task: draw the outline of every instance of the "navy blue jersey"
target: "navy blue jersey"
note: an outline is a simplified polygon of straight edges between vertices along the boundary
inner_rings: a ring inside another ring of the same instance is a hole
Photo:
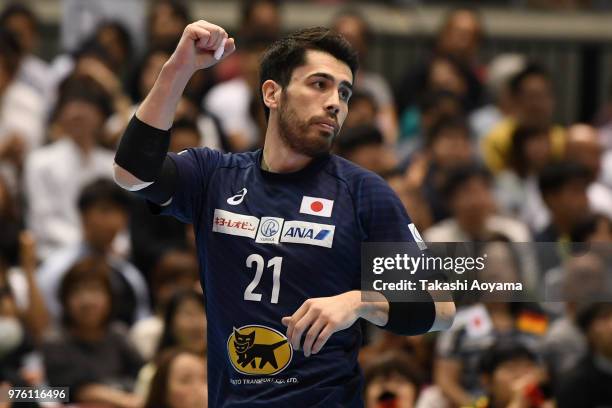
[[[383,179],[337,156],[329,155],[315,160],[305,168],[295,173],[281,174],[266,172],[260,168],[262,151],[238,154],[223,154],[203,147],[170,155],[177,165],[179,180],[171,204],[163,208],[162,212],[194,225],[208,318],[208,372],[209,402],[212,407],[246,406],[251,407],[363,407],[361,374],[356,358],[362,341],[359,324],[334,334],[319,353],[306,358],[301,350],[293,350],[285,337],[286,329],[281,323],[281,317],[292,315],[308,298],[332,296],[360,288],[360,258],[361,242],[415,241],[408,226],[411,222],[401,202]]]

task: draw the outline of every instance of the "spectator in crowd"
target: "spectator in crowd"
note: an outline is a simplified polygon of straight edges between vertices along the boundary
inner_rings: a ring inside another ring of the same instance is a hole
[[[538,259],[541,275],[549,287],[554,279],[555,271],[570,254],[571,249],[570,236],[572,230],[578,226],[589,212],[587,190],[590,180],[590,173],[586,167],[570,162],[560,162],[547,166],[542,172],[539,179],[539,185],[542,197],[551,215],[549,224],[535,235],[535,242],[548,243],[550,245],[542,245],[542,250],[538,251]]]
[[[401,118],[401,133],[405,136],[413,133],[410,126],[403,122],[407,121],[414,122],[409,117],[405,117],[407,109],[416,105],[418,101],[430,86],[429,82],[436,83],[440,80],[432,81],[431,78],[443,79],[447,87],[462,85],[465,107],[468,112],[480,106],[482,95],[481,80],[483,73],[478,61],[481,43],[483,38],[483,29],[481,19],[475,10],[463,8],[457,8],[449,12],[438,31],[432,55],[409,69],[406,75],[396,89],[397,111]],[[433,67],[435,60],[439,62],[437,67]],[[456,78],[459,73],[461,84]]]
[[[134,381],[143,362],[137,351],[127,342],[125,336],[113,328],[112,321],[113,295],[109,277],[111,273],[103,258],[87,257],[74,264],[62,280],[59,290],[59,299],[63,308],[63,326],[56,338],[49,339],[43,346],[43,353],[48,381],[51,386],[70,387],[70,399],[74,402],[86,404],[96,403],[128,408],[141,406],[142,402],[139,397],[131,393]]]
[[[586,242],[591,243],[604,242],[602,243],[612,242],[612,219],[606,216],[606,215],[594,213],[587,216],[574,226],[570,234],[571,242],[577,243],[578,242]]]
[[[12,2],[0,14],[0,27],[1,27],[11,32],[16,36],[23,53],[22,59],[19,65],[19,69],[17,75],[17,80],[32,87],[44,100],[48,97],[50,84],[49,77],[50,73],[48,64],[43,60],[35,55],[39,45],[40,37],[39,29],[40,25],[39,19],[29,7],[23,4]]]
[[[342,157],[378,174],[384,174],[394,169],[398,163],[397,158],[392,150],[385,144],[384,139],[381,133],[375,126],[369,125],[364,125],[355,127],[344,129],[335,142],[335,152]]]
[[[381,408],[390,406],[395,407],[410,408],[414,407],[423,383],[423,377],[418,367],[412,359],[407,354],[396,351],[390,351],[380,355],[373,361],[364,368],[365,384],[365,404],[366,408]]]
[[[513,242],[531,242],[531,236],[525,225],[513,219],[497,214],[491,183],[491,176],[489,172],[479,165],[471,164],[452,169],[445,178],[442,193],[449,204],[451,218],[441,221],[423,232],[426,241],[437,242],[458,242],[485,241],[497,234],[505,235]]]
[[[545,228],[535,235],[536,242],[557,242],[561,240],[567,241],[572,229],[589,211],[587,188],[591,179],[591,174],[587,168],[579,164],[568,162],[560,162],[551,164],[543,169],[539,178],[539,188],[544,201],[550,212],[551,216],[550,222]]]
[[[282,23],[281,19],[280,0],[242,0],[240,12],[240,37],[259,35],[263,34],[272,38],[278,38],[281,34]]]
[[[376,362],[379,356],[388,352],[396,352],[402,355],[408,355],[421,374],[422,384],[430,384],[432,381],[433,359],[435,349],[436,335],[431,334],[427,334],[416,336],[401,336],[367,325],[366,328],[366,334],[368,338],[367,344],[361,348],[359,355],[360,366],[365,367]]]
[[[548,382],[545,368],[536,354],[519,342],[509,340],[498,342],[490,347],[483,356],[480,365],[482,380],[486,390],[486,396],[470,406],[479,408],[498,407],[502,408],[523,407],[555,408],[555,406],[551,393],[551,387]]]
[[[517,218],[525,223],[533,234],[540,231],[550,222],[550,214],[542,199],[538,184],[538,178],[543,168],[553,160],[551,143],[548,133],[540,129],[519,127],[513,132],[511,148],[508,161],[508,168],[498,173],[495,178],[495,188],[496,198],[502,211],[506,214]]]
[[[605,184],[601,179],[602,169],[602,156],[605,151],[598,133],[594,127],[586,124],[576,124],[569,128],[567,134],[567,141],[566,160],[580,164],[587,168],[590,174],[590,185],[588,186],[587,193],[591,210],[600,213],[605,214],[612,219],[612,187]]]
[[[4,174],[11,190],[15,192],[19,190],[19,182],[24,159],[26,154],[41,145],[43,137],[43,126],[44,106],[40,97],[33,88],[16,79],[22,58],[22,50],[15,35],[0,26],[0,173]]]
[[[546,289],[546,300],[555,301],[563,301],[564,308],[561,316],[554,321],[544,339],[542,350],[554,385],[560,385],[560,379],[566,376],[586,354],[588,346],[586,338],[576,322],[578,308],[596,294],[605,292],[606,282],[606,267],[601,258],[592,252],[574,255],[564,262],[562,269],[552,271],[547,276]]]
[[[112,243],[118,233],[126,228],[128,220],[129,198],[112,181],[101,179],[85,186],[78,199],[78,207],[80,212],[83,232],[82,239],[51,254],[40,267],[37,273],[38,282],[44,294],[49,313],[57,321],[61,315],[63,305],[57,301],[56,294],[64,276],[73,265],[86,256],[95,255],[106,260],[108,267],[103,270],[108,272],[111,284],[113,304],[113,319],[121,321],[130,326],[136,321],[150,315],[148,288],[142,275],[134,266],[112,251]]]
[[[205,335],[207,324],[203,296],[193,289],[174,293],[167,305],[164,317],[164,329],[157,348],[157,354],[167,349],[174,347],[184,347],[197,353],[202,354],[206,353],[207,347],[207,340]]]
[[[553,124],[553,117],[555,102],[550,74],[542,67],[533,63],[528,63],[523,69],[510,80],[509,86],[514,108],[514,116],[503,120],[494,127],[489,134],[484,137],[481,147],[485,162],[491,171],[496,173],[508,167],[510,155],[512,148],[512,136],[516,128],[520,127],[538,130],[549,134],[552,153],[555,158],[560,158],[563,154],[565,139],[565,133],[563,128]]]
[[[179,0],[158,0],[152,4],[148,18],[148,43],[150,48],[174,49],[186,25],[192,21],[189,11],[185,4]]]
[[[455,58],[463,65],[469,68],[481,78],[483,73],[482,69],[479,65],[479,53],[484,37],[484,29],[481,17],[475,9],[465,8],[457,8],[449,12],[443,22],[438,34],[436,41],[436,49],[439,54],[450,56]]]
[[[454,93],[446,90],[428,92],[419,100],[418,111],[418,133],[411,137],[400,141],[396,148],[397,148],[400,159],[404,160],[408,158],[415,152],[424,147],[427,136],[431,131],[434,125],[444,117],[465,117],[465,109],[461,97]],[[403,125],[408,122],[402,122]]]
[[[356,90],[358,91],[354,91],[348,103],[349,107],[349,111],[343,125],[344,130],[361,125],[368,125],[377,126],[377,122],[378,106],[373,96],[369,93]]]
[[[103,123],[111,112],[110,104],[105,92],[93,82],[84,78],[71,78],[65,88],[55,110],[52,121],[62,136],[60,139],[31,153],[26,159],[24,187],[28,201],[27,223],[33,232],[39,245],[39,256],[44,258],[59,248],[79,242],[81,233],[77,208],[77,198],[84,185],[100,177],[112,178],[113,153],[97,146]]]
[[[12,263],[12,255],[5,246],[0,246],[0,268],[5,269],[6,281],[14,298],[16,306],[26,328],[33,341],[39,343],[42,339],[45,333],[48,328],[49,318],[43,295],[37,283],[35,274],[37,265],[36,244],[31,233],[24,230],[19,233],[19,237],[16,239],[19,247],[19,256],[18,263]]]
[[[155,309],[155,314],[151,317],[140,320],[130,329],[130,338],[146,361],[150,361],[153,357],[162,335],[164,329],[163,320],[168,303],[175,293],[199,287],[199,272],[197,259],[194,253],[185,249],[168,249],[160,255],[152,272],[150,281]]]
[[[131,114],[131,102],[129,97],[124,90],[119,74],[114,71],[114,65],[113,58],[108,50],[94,40],[86,43],[74,56],[74,68],[69,78],[59,85],[59,94],[65,93],[66,84],[74,81],[78,78],[92,81],[105,92],[111,105],[111,110],[106,119],[113,115],[113,117],[125,117]],[[114,150],[118,141],[114,139],[117,137],[105,128],[100,130],[99,140],[100,144],[109,149]],[[51,135],[50,139],[54,140],[53,135]],[[54,135],[60,137],[63,135]]]
[[[453,325],[447,332],[441,333],[437,342],[437,356],[434,363],[434,376],[436,387],[451,404],[461,406],[469,405],[485,392],[479,374],[478,364],[482,355],[492,344],[505,339],[513,339],[524,344],[533,350],[539,349],[540,342],[548,327],[548,319],[538,304],[520,301],[530,299],[523,296],[529,290],[526,286],[523,292],[510,294],[499,291],[492,293],[475,293],[473,297],[465,297],[455,300],[465,305],[460,307]],[[466,278],[486,282],[528,282],[530,271],[526,269],[528,265],[520,254],[520,248],[510,245],[510,239],[498,233],[489,241],[475,245],[474,257],[487,255],[484,269]]]
[[[435,383],[444,396],[452,405],[469,406],[486,392],[486,383],[482,382],[479,376],[479,362],[484,352],[492,345],[505,339],[511,339],[523,343],[533,350],[537,350],[542,336],[547,330],[547,319],[537,306],[521,303],[489,302],[491,303],[479,303],[461,308],[453,326],[449,331],[442,333],[437,344],[437,356],[434,366],[434,375]]]
[[[207,323],[202,293],[191,289],[174,293],[166,305],[163,324],[163,331],[156,350],[156,356],[160,356],[166,351],[176,347],[184,348],[201,356],[205,356],[207,349],[207,339],[206,335]],[[138,376],[136,391],[139,395],[148,395],[152,379],[157,369],[155,359],[143,367]]]
[[[37,340],[31,331],[23,311],[19,308],[11,280],[10,272],[3,253],[0,249],[0,383],[7,381],[14,386],[25,386],[41,384],[26,374],[25,365],[28,356],[32,354]],[[41,372],[33,377],[42,378]]]
[[[356,10],[347,10],[338,13],[331,25],[333,29],[345,37],[357,52],[360,60],[363,65],[358,72],[353,84],[356,90],[367,92],[375,98],[377,108],[377,119],[376,123],[381,130],[386,143],[392,144],[396,142],[399,132],[397,115],[392,92],[389,85],[384,77],[377,73],[369,70],[365,67],[368,56],[369,45],[373,37],[373,33],[364,16]]]
[[[423,80],[423,87],[419,91],[414,103],[408,106],[401,111],[400,122],[400,128],[401,136],[399,142],[401,144],[407,143],[427,131],[426,127],[420,107],[421,104],[426,103],[423,99],[432,95],[446,93],[450,93],[456,96],[461,104],[461,110],[464,112],[470,112],[473,108],[471,99],[475,99],[469,95],[475,92],[476,87],[470,82],[474,79],[470,77],[468,72],[452,58],[444,56],[436,56],[431,60]]]
[[[265,49],[276,38],[258,34],[253,36],[243,38],[238,49],[241,75],[233,79],[218,84],[208,92],[203,101],[204,109],[220,119],[223,131],[227,134],[231,151],[244,151],[254,147],[262,146],[265,132],[266,121],[262,105],[258,97],[260,93],[259,72],[259,62]]]
[[[200,354],[184,349],[171,349],[161,355],[157,363],[158,368],[152,380],[151,386],[143,408],[200,408],[208,406],[207,375],[206,358]]]
[[[523,69],[526,63],[525,57],[519,54],[502,54],[497,56],[489,63],[487,75],[486,84],[491,103],[480,108],[471,113],[469,119],[471,128],[478,140],[487,135],[497,123],[501,122],[504,118],[514,116],[514,107],[510,92],[509,85],[510,79]]]
[[[110,67],[115,74],[120,77],[124,75],[127,69],[129,69],[134,51],[131,37],[129,32],[123,24],[117,21],[111,20],[100,22],[96,28],[92,36],[92,40],[103,48],[109,57]]]
[[[612,361],[612,303],[598,303],[586,302],[579,309],[577,316],[577,323],[586,335],[588,342],[588,353],[578,364],[574,369],[563,378],[557,394],[557,402],[559,408],[577,407],[592,408],[612,405]]]
[[[407,209],[416,225],[425,230],[435,223],[447,218],[450,214],[444,197],[442,197],[441,191],[447,172],[456,167],[472,164],[474,157],[474,150],[471,143],[469,129],[464,119],[459,116],[442,116],[432,124],[425,136],[422,149],[411,156],[407,164],[404,181],[404,187],[408,198],[406,202]]]

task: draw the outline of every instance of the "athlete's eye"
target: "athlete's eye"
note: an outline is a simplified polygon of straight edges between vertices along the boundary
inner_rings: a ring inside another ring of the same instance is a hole
[[[351,91],[345,88],[344,88],[339,91],[340,98],[347,103],[352,94]]]
[[[324,89],[325,87],[325,82],[321,80],[318,80],[313,83],[313,84],[315,88],[320,89]]]

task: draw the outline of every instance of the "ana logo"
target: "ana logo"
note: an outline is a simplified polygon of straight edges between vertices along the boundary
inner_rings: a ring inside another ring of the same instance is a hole
[[[235,370],[242,374],[253,375],[274,375],[282,371],[288,366],[292,359],[293,351],[291,346],[286,337],[278,331],[264,326],[256,325],[247,325],[238,329],[234,328],[232,333],[229,337],[227,343],[228,356]]]
[[[247,189],[243,188],[235,195],[229,198],[228,198],[226,202],[231,205],[238,205],[242,203],[247,193]]]
[[[257,229],[259,225],[259,219],[256,217],[240,214],[218,209],[215,209],[212,228],[213,231],[232,235],[243,236],[255,239],[257,233]]]
[[[335,226],[331,225],[322,224],[298,221],[287,221],[284,225],[281,239],[279,240],[282,242],[307,244],[331,248],[332,246]]]
[[[284,220],[283,218],[271,217],[262,217],[260,222],[260,226],[256,238],[256,242],[261,243],[268,243],[277,244],[279,243],[281,231]]]
[[[305,196],[304,195],[301,205],[300,209],[300,213],[325,217],[331,217],[333,206],[334,200]]]

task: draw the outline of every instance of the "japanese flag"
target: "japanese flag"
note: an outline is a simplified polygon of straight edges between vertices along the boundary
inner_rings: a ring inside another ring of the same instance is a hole
[[[334,200],[305,196],[304,196],[300,208],[300,213],[324,217],[331,217]]]

